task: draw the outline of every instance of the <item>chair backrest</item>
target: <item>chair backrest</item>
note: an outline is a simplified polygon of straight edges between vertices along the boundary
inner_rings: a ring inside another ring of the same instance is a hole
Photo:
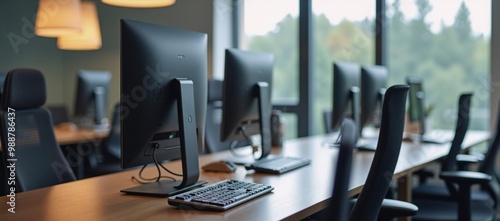
[[[472,94],[468,93],[463,93],[465,94],[460,95],[458,105],[458,113],[456,125],[455,132],[448,155],[445,158],[441,163],[441,171],[453,171],[457,169],[457,163],[456,158],[458,154],[461,150],[462,144],[469,126],[471,100]]]
[[[120,137],[120,105],[118,102],[114,107],[111,121],[110,130],[108,135],[103,141],[101,147],[102,152],[103,150],[104,160],[107,161],[111,160],[114,161],[119,162],[121,158]]]
[[[208,81],[208,93],[207,110],[205,137],[205,152],[210,153],[222,151],[230,149],[232,144],[236,147],[247,145],[250,145],[246,142],[240,142],[230,141],[222,142],[220,136],[221,125],[222,117],[222,104],[223,106],[222,98],[222,81],[220,80],[212,79]]]
[[[330,201],[329,209],[327,209],[326,217],[324,217],[324,220],[334,220],[343,221],[347,219],[349,205],[348,204],[348,191],[352,160],[353,150],[357,141],[357,130],[354,121],[351,119],[344,119],[341,127],[342,135],[340,139],[339,151],[336,160],[337,162],[334,177],[334,182],[332,194]]]
[[[386,92],[383,104],[380,129],[377,147],[365,184],[350,214],[350,220],[376,220],[378,216],[383,200],[388,191],[389,187],[399,155],[403,134],[405,118],[405,111],[408,89],[408,85],[396,85],[388,88]]]
[[[0,135],[3,148],[3,156],[4,164],[9,165],[15,163],[17,192],[27,191],[75,180],[75,177],[71,168],[63,155],[55,137],[50,114],[46,109],[41,107],[45,103],[46,97],[46,90],[44,77],[41,72],[31,69],[14,69],[9,72],[5,81],[2,100],[2,110],[0,113],[0,119],[1,131]],[[13,137],[15,138],[15,151],[10,151],[7,147],[13,146],[11,142]],[[8,159],[18,159],[14,163]],[[14,119],[15,125],[11,124]]]

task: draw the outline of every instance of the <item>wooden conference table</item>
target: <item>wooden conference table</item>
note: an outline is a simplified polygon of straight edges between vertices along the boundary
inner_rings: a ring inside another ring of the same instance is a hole
[[[100,140],[106,137],[108,133],[108,131],[96,131],[92,130],[76,129],[59,129],[55,128],[54,130],[56,138],[59,144],[59,145],[78,144],[76,143],[88,142],[98,140]]]
[[[129,195],[121,194],[120,190],[138,185],[130,177],[138,174],[138,169],[130,170],[104,176],[96,177],[27,192],[16,194],[15,199],[16,206],[15,215],[7,211],[10,206],[6,203],[11,199],[6,196],[0,197],[0,220],[169,220],[300,220],[325,208],[331,192],[337,152],[336,148],[328,147],[325,143],[334,139],[333,135],[323,135],[285,141],[283,148],[272,150],[277,154],[306,157],[312,160],[310,165],[281,175],[259,174],[239,168],[233,173],[200,172],[200,180],[207,180],[212,183],[225,179],[234,179],[269,184],[275,188],[273,192],[248,202],[224,212],[188,210],[179,209],[168,205],[166,199],[162,198]],[[401,192],[407,191],[411,184],[405,181],[411,172],[447,154],[450,145],[423,144],[404,142],[402,146],[400,157],[396,168],[395,177],[403,181],[399,183]],[[357,151],[354,155],[349,195],[355,195],[361,191],[372,161],[373,152],[367,152]],[[487,132],[469,131],[464,142],[464,147],[470,147],[487,140],[489,136]],[[229,151],[204,155],[199,158],[200,166],[210,162],[231,157]],[[179,161],[165,163],[166,167],[177,172],[181,172],[181,165]],[[155,169],[149,168],[144,175],[151,178],[155,173]],[[412,197],[407,192],[403,197]]]
[[[65,129],[60,129],[54,128],[54,133],[57,141],[59,145],[68,145],[81,143],[90,142],[103,139],[108,136],[108,131],[98,131],[83,129],[71,129],[73,130]],[[1,151],[1,147],[0,145],[0,149]]]

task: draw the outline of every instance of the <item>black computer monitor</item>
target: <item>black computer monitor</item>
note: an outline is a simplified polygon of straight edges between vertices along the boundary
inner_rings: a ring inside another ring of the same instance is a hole
[[[388,72],[386,67],[377,65],[369,66],[362,67],[361,72],[361,119],[360,130],[368,124],[379,125],[380,121],[383,99],[385,91],[387,86]]]
[[[261,153],[256,153],[258,159],[266,158],[271,151],[271,137],[270,126],[271,104],[272,75],[274,59],[273,55],[269,53],[261,52],[244,51],[235,49],[226,49],[225,56],[225,75],[223,85],[223,115],[221,127],[221,140],[223,141],[248,139],[249,136],[261,134]]]
[[[198,151],[203,151],[207,93],[207,34],[125,19],[121,19],[121,164],[123,168],[127,168],[154,163],[158,169],[159,175],[155,182],[127,189],[121,191],[126,193],[153,196],[168,196],[207,182],[198,182],[199,174]],[[182,158],[182,181],[159,180],[161,162]]]
[[[418,132],[417,136],[413,136],[413,134],[409,133],[412,138],[424,143],[434,143],[441,144],[449,142],[454,138],[442,133],[435,133],[427,131],[426,116],[425,106],[425,102],[426,94],[423,87],[422,79],[418,77],[414,76],[408,76],[406,79],[407,83],[409,86],[409,94],[408,92],[409,100],[409,108],[408,113],[410,122],[416,122],[418,126]]]
[[[425,134],[425,114],[424,110],[425,94],[423,89],[422,82],[421,78],[414,76],[408,76],[406,79],[407,83],[409,86],[409,109],[408,113],[410,122],[416,122],[419,124],[420,134],[423,135]]]
[[[359,132],[360,124],[360,97],[361,69],[359,64],[348,62],[334,62],[333,67],[333,100],[332,119],[331,126],[334,130],[340,127],[340,123],[344,117],[348,117],[354,120]]]
[[[108,95],[109,87],[111,80],[111,74],[109,71],[93,70],[79,70],[77,73],[77,88],[74,113],[75,117],[81,117],[82,126],[87,120],[92,121],[93,129],[103,129],[107,119],[105,116],[106,108],[105,108]]]

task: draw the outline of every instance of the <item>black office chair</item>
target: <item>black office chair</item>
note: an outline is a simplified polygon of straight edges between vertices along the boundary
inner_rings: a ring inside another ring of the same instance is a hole
[[[205,151],[208,153],[212,153],[231,149],[231,145],[233,148],[251,145],[245,141],[232,141],[224,142],[220,141],[220,130],[222,118],[222,104],[223,106],[222,97],[222,81],[220,80],[212,79],[208,81],[208,93],[207,114],[205,128],[206,126],[205,135]]]
[[[107,174],[115,172],[122,171],[120,163],[121,156],[120,139],[120,105],[118,102],[114,107],[111,121],[110,130],[108,135],[100,144],[97,149],[96,153],[92,154],[89,158],[91,168],[90,169],[86,176],[94,176]]]
[[[341,130],[343,135],[340,137],[339,150],[336,160],[337,161],[335,174],[334,175],[334,182],[332,194],[329,207],[326,211],[325,216],[322,220],[328,220],[343,221],[347,219],[349,206],[348,201],[348,191],[350,176],[352,157],[353,150],[357,141],[356,132],[357,130],[354,121],[351,119],[343,119]]]
[[[426,183],[420,185],[412,191],[414,198],[441,199],[455,200],[456,189],[450,185],[451,189],[443,183]],[[441,163],[441,172],[444,171],[456,170],[461,167],[459,165],[460,157],[453,157],[453,155],[457,155],[461,148],[461,145],[466,133],[468,122],[467,124],[461,123],[457,125],[455,134],[449,154]],[[485,173],[493,177],[495,176],[494,164],[500,143],[500,137],[498,137],[498,127],[500,127],[500,121],[497,121],[497,128],[492,135],[487,152],[483,160],[480,164],[478,171],[479,172]],[[495,180],[483,188],[483,190],[473,190],[472,200],[494,200],[496,206],[498,199],[498,180]],[[460,99],[459,104],[462,112],[458,116],[458,121],[463,122],[468,120],[464,118],[469,116],[465,113],[469,113],[470,97],[466,100],[464,96],[464,99]],[[500,112],[496,115],[500,116]]]
[[[354,200],[355,204],[350,214],[350,220],[358,220],[362,221],[373,220],[390,220],[396,217],[413,216],[418,209],[414,204],[396,200],[384,199],[389,189],[390,184],[398,159],[402,141],[405,117],[405,111],[408,88],[406,85],[397,85],[389,88],[386,92],[383,104],[380,129],[377,146],[367,179],[358,198]]]
[[[459,155],[464,138],[468,129],[469,122],[468,117],[469,119],[470,100],[473,94],[462,94],[459,99],[458,108],[459,110],[457,118],[457,124],[455,128],[454,138],[453,138],[449,152],[446,158],[441,161],[441,171],[457,170],[458,166],[457,156]],[[413,194],[414,196],[418,197],[427,192],[429,188],[426,182],[428,177],[433,177],[434,173],[425,169],[416,173],[419,177],[420,180],[420,184],[418,188],[414,189]],[[435,185],[430,185],[430,189],[434,189]]]
[[[17,192],[21,192],[54,185],[75,180],[75,176],[71,168],[62,153],[55,137],[50,113],[42,106],[46,100],[46,89],[44,77],[41,72],[31,69],[14,69],[9,72],[5,81],[2,100],[2,110],[0,119],[1,131],[0,135],[3,149],[3,154],[4,165],[11,165],[9,159],[18,159],[15,163]],[[15,133],[15,151],[9,151],[7,147],[12,146],[12,137],[9,133]],[[10,152],[15,155],[9,156]]]
[[[456,156],[461,149],[461,144],[466,132],[469,122],[469,114],[471,94],[465,94],[460,97],[459,104],[459,113],[457,121],[456,133],[449,153],[443,161],[441,165],[441,177],[445,183],[429,184],[423,184],[414,189],[414,203],[420,205],[421,209],[414,218],[416,220],[493,220],[495,217],[495,210],[498,204],[500,188],[497,179],[491,179],[495,175],[494,168],[494,164],[498,149],[500,139],[497,135],[498,129],[494,131],[494,137],[489,146],[488,151],[484,160],[480,166],[478,172],[457,171],[457,158]],[[471,190],[471,186],[475,184],[480,184],[482,188]],[[500,121],[497,121],[497,129],[500,124]]]

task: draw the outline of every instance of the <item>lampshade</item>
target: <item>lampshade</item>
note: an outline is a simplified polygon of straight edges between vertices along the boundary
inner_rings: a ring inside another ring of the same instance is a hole
[[[56,37],[67,34],[76,33],[81,31],[80,0],[40,0],[36,17],[35,30],[36,35],[46,37]]]
[[[172,5],[177,1],[175,0],[102,0],[102,2],[111,5],[115,6],[128,7],[143,8],[164,7]]]
[[[82,30],[79,34],[74,34],[66,35],[58,37],[57,43],[58,49],[69,50],[96,50],[101,48],[102,44],[100,28],[96,6],[93,2],[84,1],[81,6],[82,24]]]

